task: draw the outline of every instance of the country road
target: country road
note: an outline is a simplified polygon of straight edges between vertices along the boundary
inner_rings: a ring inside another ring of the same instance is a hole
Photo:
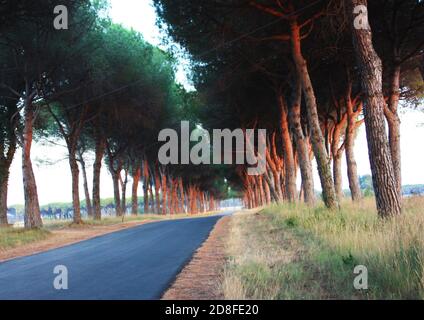
[[[155,222],[108,234],[70,245],[30,256],[15,259],[0,263],[0,299],[45,299],[49,300],[62,299],[159,299],[164,292],[168,288],[179,272],[190,259],[195,251],[204,241],[216,223],[224,214],[199,218],[192,218]],[[68,273],[68,290],[55,290],[53,283],[55,278],[54,269],[58,265],[66,266]]]

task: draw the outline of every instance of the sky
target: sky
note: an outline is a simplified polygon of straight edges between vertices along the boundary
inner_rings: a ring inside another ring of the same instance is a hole
[[[41,205],[54,202],[71,202],[71,176],[68,162],[66,158],[66,149],[63,142],[58,142],[64,146],[37,143],[33,144],[32,156],[40,203]],[[400,114],[401,122],[401,136],[402,172],[403,184],[424,184],[424,172],[422,164],[424,157],[424,124],[424,112],[410,110]],[[156,14],[150,0],[110,0],[111,5],[110,16],[116,23],[121,23],[128,28],[132,28],[142,33],[145,40],[155,45],[163,47],[161,43],[161,33],[156,24]],[[20,149],[16,154],[11,167],[8,200],[9,205],[20,204],[24,203],[21,167],[21,154]],[[361,125],[355,144],[355,152],[359,175],[370,174],[370,169],[365,131],[365,127]],[[103,164],[101,176],[101,198],[113,197],[112,178]],[[187,59],[180,59],[176,77],[187,89],[193,89],[185,74],[189,71],[189,63]],[[343,188],[348,189],[345,157],[342,161],[343,179]],[[319,179],[314,160],[314,176],[315,188],[320,190]],[[91,191],[92,167],[88,166],[88,173],[89,186]],[[81,179],[80,191],[81,199],[85,198]],[[87,156],[87,163],[92,163],[93,154]]]

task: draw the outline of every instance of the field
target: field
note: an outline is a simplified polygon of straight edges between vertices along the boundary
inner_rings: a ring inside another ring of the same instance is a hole
[[[223,288],[226,298],[231,299],[424,299],[424,278],[423,274],[424,256],[424,197],[412,197],[404,200],[404,211],[402,216],[385,221],[378,218],[373,200],[368,198],[355,205],[345,200],[340,211],[330,212],[322,204],[315,208],[309,208],[303,205],[272,205],[261,210],[240,213],[233,218],[227,245],[228,262],[225,266]],[[368,289],[355,289],[353,283],[358,274],[354,274],[354,267],[362,264],[367,270]]]

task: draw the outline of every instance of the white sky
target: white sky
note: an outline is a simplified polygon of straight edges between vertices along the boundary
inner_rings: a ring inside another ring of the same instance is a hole
[[[66,149],[59,146],[43,146],[38,143],[33,145],[32,156],[34,167],[34,171],[37,182],[40,204],[46,204],[52,202],[71,202],[71,177],[68,163],[66,159]],[[424,126],[419,126],[418,123],[424,123],[424,112],[414,111],[409,111],[401,114],[401,133],[402,167],[403,184],[413,184],[424,183],[424,171],[422,165],[424,157],[424,144],[422,140],[424,136]],[[111,6],[110,15],[115,22],[121,23],[125,26],[140,31],[146,40],[155,45],[161,45],[161,40],[160,32],[155,24],[156,15],[150,0],[111,0]],[[9,184],[8,205],[24,204],[21,167],[21,152],[18,151],[12,164]],[[356,140],[355,151],[358,167],[358,173],[362,175],[370,173],[367,145],[364,126],[362,126]],[[101,198],[113,197],[112,181],[105,165],[103,165],[101,179]],[[181,59],[177,74],[177,80],[190,89],[185,73],[188,63],[186,59]],[[345,158],[343,158],[343,186],[346,190],[348,186],[346,171]],[[88,168],[90,192],[91,191],[92,169],[92,155],[87,159],[90,164]],[[51,161],[57,163],[50,165],[37,165],[38,159]],[[315,188],[319,189],[319,179],[315,167]],[[80,191],[81,199],[85,198],[81,180]],[[65,160],[57,162],[60,158]]]

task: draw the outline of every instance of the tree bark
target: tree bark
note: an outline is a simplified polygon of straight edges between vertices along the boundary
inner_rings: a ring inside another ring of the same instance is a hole
[[[302,129],[301,120],[301,87],[299,82],[294,91],[294,95],[293,104],[290,111],[290,120],[294,135],[296,144],[296,151],[298,156],[302,182],[303,195],[304,201],[307,205],[312,206],[315,204],[315,198],[313,177],[311,160],[310,160],[307,143]]]
[[[24,114],[24,122],[22,148],[22,168],[25,204],[24,222],[25,228],[39,228],[43,225],[41,217],[39,202],[35,177],[33,171],[31,157],[31,150],[33,135],[34,108],[30,101],[25,101]]]
[[[156,209],[156,213],[160,214],[159,213],[161,212],[160,201],[160,188],[161,184],[159,172],[159,167],[158,163],[156,163],[155,168],[155,191]]]
[[[362,110],[357,110],[357,112],[354,112],[351,98],[351,93],[349,89],[346,99],[347,113],[347,124],[345,138],[345,149],[347,168],[347,172],[351,194],[352,201],[358,201],[362,199],[362,194],[360,188],[357,170],[357,166],[354,153],[354,147],[355,139],[357,128],[357,114]]]
[[[95,220],[101,220],[101,210],[100,187],[100,177],[102,162],[105,150],[105,140],[101,137],[97,135],[95,139],[95,160],[93,166],[93,190],[92,194],[93,200],[93,212]]]
[[[284,98],[281,94],[279,97],[280,112],[281,116],[280,123],[284,153],[284,157],[285,165],[284,167],[285,171],[285,182],[287,198],[290,202],[295,202],[297,197],[296,180],[296,170],[295,166],[292,142],[291,136],[289,131],[288,116],[287,106]]]
[[[78,163],[76,159],[76,152],[75,148],[71,148],[69,151],[69,162],[71,171],[72,179],[72,192],[73,214],[73,222],[76,224],[81,224],[82,222],[80,207],[79,190],[79,170]]]
[[[143,162],[143,197],[144,209],[144,213],[147,213],[149,210],[149,189],[150,183],[149,172],[149,168],[147,159],[146,158]],[[152,200],[153,202],[153,197]]]
[[[389,139],[390,150],[392,159],[394,173],[398,192],[400,197],[402,196],[401,166],[401,157],[400,134],[400,119],[398,113],[398,108],[400,93],[400,80],[401,68],[400,64],[395,62],[391,76],[390,93],[388,105],[385,113],[388,125]]]
[[[262,182],[264,186],[265,195],[266,203],[267,204],[271,203],[271,193],[269,185],[267,182],[267,180],[264,174],[262,181]]]
[[[162,214],[165,215],[166,215],[167,211],[167,184],[166,173],[163,173],[161,178],[162,182],[162,189],[161,187],[162,193]]]
[[[181,176],[178,181],[178,184],[180,196],[180,212],[182,213],[186,213],[185,204],[185,199],[183,183],[182,178]]]
[[[131,210],[132,214],[137,215],[138,213],[138,187],[141,175],[141,168],[138,164],[133,173],[132,195],[132,203]],[[146,189],[144,190],[148,190],[148,186],[146,183]],[[144,199],[146,199],[145,195],[144,194]],[[148,200],[148,196],[147,194],[147,198]],[[147,205],[148,207],[148,203],[147,201]]]
[[[154,186],[153,179],[152,180],[149,176],[148,193],[150,194],[149,199],[152,199],[148,201],[151,203],[150,208],[150,212],[154,213],[155,211],[156,213],[155,205],[153,189]]]
[[[342,170],[341,166],[342,164],[341,159],[342,161],[341,155],[337,154],[336,156],[333,156],[333,173],[335,189],[336,195],[338,199],[339,203],[341,201],[343,197],[342,180]]]
[[[119,170],[119,174],[115,172],[112,173],[113,188],[114,192],[114,196],[115,208],[116,216],[122,216],[122,211],[120,193],[120,189],[119,184],[120,186],[119,179],[120,172]]]
[[[338,205],[333,182],[328,154],[324,144],[324,140],[320,126],[315,95],[305,59],[303,57],[301,50],[301,45],[300,28],[296,20],[297,19],[292,19],[290,24],[291,34],[292,54],[296,67],[299,78],[301,82],[307,108],[307,114],[308,120],[311,130],[311,138],[313,149],[317,164],[322,189],[323,199],[326,206],[331,209],[336,209]]]
[[[0,145],[0,214],[0,225],[8,225],[7,210],[7,205],[8,185],[10,169],[16,150],[17,144],[16,127],[18,126],[17,107],[17,101],[12,101],[11,104],[6,106],[8,113],[7,122],[6,127],[4,131],[5,136],[2,136],[3,145]],[[5,141],[7,141],[8,147],[7,151],[5,148],[6,144]]]
[[[122,215],[125,215],[127,210],[126,205],[126,190],[128,182],[128,167],[126,166],[124,170],[124,180],[119,173],[119,177],[121,185],[121,209]]]
[[[335,121],[333,131],[332,129],[331,146],[331,152],[333,160],[333,174],[335,190],[337,198],[339,202],[343,199],[342,179],[342,167],[341,169],[342,162],[341,162],[344,149],[344,143],[340,146],[341,139],[342,135],[342,130],[346,123],[347,118],[347,114],[342,114],[344,115],[339,115]]]
[[[83,156],[79,151],[79,158],[78,160],[81,166],[83,181],[83,185],[86,203],[87,214],[89,217],[93,217],[93,208],[91,202],[89,190],[88,183],[86,168],[85,162],[83,158]]]
[[[386,135],[384,117],[384,109],[385,103],[382,91],[382,65],[381,61],[373,47],[371,29],[357,29],[352,25],[353,42],[357,60],[361,75],[362,85],[365,96],[365,103],[364,111],[369,155],[378,213],[382,217],[395,216],[401,214],[401,201],[396,181],[388,140]],[[360,5],[367,6],[367,0],[350,0],[347,15],[351,16],[352,24],[356,16],[354,13],[354,7]]]
[[[8,224],[7,211],[7,204],[8,186],[8,182],[9,174],[8,170],[9,169],[5,170],[2,167],[2,171],[6,171],[6,172],[1,173],[0,180],[0,227],[3,225],[7,226]]]

